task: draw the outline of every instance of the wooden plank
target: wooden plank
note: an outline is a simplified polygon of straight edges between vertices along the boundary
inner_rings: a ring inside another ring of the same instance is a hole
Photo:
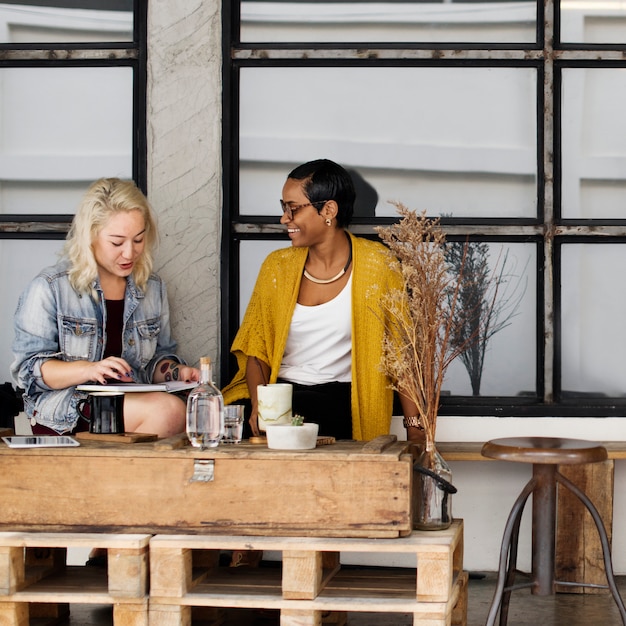
[[[281,611],[280,622],[280,626],[321,626],[322,622],[321,611],[310,610],[284,609]]]
[[[459,585],[459,595],[452,612],[451,621],[451,626],[467,626],[468,594],[468,586],[469,576],[468,572],[463,571],[459,573],[458,583]]]
[[[315,537],[229,535],[179,535],[157,534],[150,541],[151,553],[156,548],[164,548],[219,549],[230,550],[237,549],[260,550],[316,550],[324,552],[351,552],[394,553],[403,554],[407,552],[419,553],[436,551],[446,554],[456,550],[463,540],[463,519],[455,519],[448,529],[437,531],[413,531],[410,536],[399,538],[390,538],[373,541],[368,538],[340,537]]]
[[[0,602],[0,623],[4,626],[29,626],[29,608],[28,604],[11,602]]]
[[[23,586],[25,578],[25,572],[23,554],[23,550],[18,547],[7,546],[0,543],[0,595],[10,595]]]
[[[437,614],[450,616],[453,604],[452,600],[445,602],[418,602],[413,598],[387,598],[372,596],[355,598],[348,596],[332,596],[324,592],[314,600],[285,600],[280,593],[275,595],[263,594],[250,594],[244,593],[229,595],[214,592],[198,593],[194,592],[181,599],[158,597],[150,597],[150,605],[195,606],[242,608],[278,609],[285,608],[303,608],[307,610],[373,612],[371,613],[412,613],[419,610],[422,615]]]
[[[52,533],[42,532],[16,531],[14,532],[0,532],[0,546],[18,547],[25,548],[31,547],[40,548],[94,547],[123,549],[121,548],[131,549],[146,548],[149,544],[151,534],[130,534],[85,532],[81,533],[62,533],[56,532]]]
[[[494,461],[492,459],[482,456],[481,452],[484,442],[437,442],[437,449],[446,461]]]
[[[363,445],[362,452],[366,454],[380,454],[384,450],[397,441],[396,435],[382,435],[372,440],[367,442]]]
[[[191,607],[182,605],[166,605],[155,603],[151,601],[149,605],[149,626],[192,626],[192,616]]]
[[[108,593],[115,598],[139,598],[145,596],[148,592],[148,551],[147,547],[136,549],[130,549],[108,548]]]
[[[425,626],[449,626],[450,623],[449,618],[447,615],[439,617],[425,617],[420,613],[414,613],[414,625]]]
[[[609,460],[626,459],[626,442],[622,441],[619,442],[613,441],[611,442],[602,442],[602,444],[607,450]]]
[[[597,529],[591,515],[577,497],[566,489],[559,486],[558,493],[558,518],[556,544],[556,580],[602,585],[606,585],[607,581],[604,567],[602,547]],[[600,463],[560,466],[559,471],[591,498],[602,518],[610,544],[612,536],[614,471],[614,460],[608,460]],[[594,594],[601,593],[609,593],[608,589],[600,589],[576,586],[574,587],[557,585],[557,592]]]
[[[320,551],[307,551],[285,550],[282,555],[283,559],[282,589],[283,597],[290,599],[314,599],[319,594],[322,580],[322,556]]]
[[[215,593],[219,595],[235,597],[241,595],[258,598],[266,596],[279,597],[281,593],[281,587],[283,580],[281,568],[243,568],[223,568],[209,576],[197,582],[191,591],[194,595],[199,594],[210,594]]]
[[[356,602],[362,599],[373,597],[381,599],[393,599],[416,600],[416,578],[414,569],[406,568],[390,568],[378,567],[362,569],[342,568],[328,583],[324,590],[324,596],[328,598],[350,597]]]
[[[109,604],[113,601],[108,593],[106,570],[102,568],[79,566],[68,566],[61,572],[49,575],[19,590],[10,596],[11,599],[26,602],[50,603],[59,602],[68,602],[102,604]]]
[[[150,594],[156,596],[182,598],[192,587],[192,553],[190,549],[186,548],[155,546],[151,543],[150,550]]]
[[[190,446],[189,440],[186,433],[180,433],[171,437],[160,440],[154,444],[155,449],[160,450],[176,450],[184,448]]]
[[[149,621],[148,614],[148,602],[133,604],[127,604],[115,603],[113,607],[113,624],[116,626],[148,626]]]
[[[453,569],[455,576],[461,574],[464,568],[464,525],[463,520],[459,520],[460,532],[454,536],[457,538],[456,544],[453,549]]]
[[[158,440],[158,435],[146,433],[113,433],[109,434],[93,433],[86,431],[82,431],[74,434],[74,436],[79,440],[84,441],[89,440],[120,444],[125,444],[149,442]]]
[[[421,554],[418,556],[417,579],[417,600],[424,602],[432,602],[445,601],[449,598],[454,579],[452,554],[442,554],[437,552]]]

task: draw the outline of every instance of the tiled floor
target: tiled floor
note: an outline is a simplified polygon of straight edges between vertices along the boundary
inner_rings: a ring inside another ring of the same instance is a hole
[[[616,607],[610,594],[589,594],[583,595],[563,594],[547,597],[532,596],[527,590],[519,590],[513,593],[510,609],[508,624],[512,626],[618,626],[622,623]],[[483,626],[489,610],[495,584],[495,574],[489,574],[482,578],[471,577],[469,587],[469,602],[467,626]],[[110,607],[88,607],[73,605],[71,609],[71,617],[68,624],[72,626],[107,626],[112,624],[112,615]],[[382,614],[350,613],[348,617],[348,626],[413,626],[412,616],[408,614]],[[278,620],[271,615],[248,611],[244,614],[232,612],[228,614],[223,626],[271,626],[278,624]],[[622,597],[626,597],[626,577],[618,577],[618,582]]]

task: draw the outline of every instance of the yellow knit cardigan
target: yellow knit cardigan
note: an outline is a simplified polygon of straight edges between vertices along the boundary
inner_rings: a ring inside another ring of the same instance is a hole
[[[358,440],[369,440],[389,432],[392,413],[393,395],[388,379],[379,369],[384,328],[384,316],[380,304],[381,295],[391,288],[403,289],[402,277],[392,254],[383,244],[350,235],[353,249],[352,284],[352,403],[353,437]],[[270,383],[276,382],[289,331],[292,316],[297,300],[308,248],[289,247],[272,252],[263,263],[242,323],[230,349],[237,359],[239,370],[231,382],[223,390],[225,403],[229,404],[249,397],[246,381],[246,366],[248,357],[256,357],[271,366]]]

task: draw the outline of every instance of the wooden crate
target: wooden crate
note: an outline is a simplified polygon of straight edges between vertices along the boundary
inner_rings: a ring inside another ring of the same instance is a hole
[[[412,461],[407,442],[397,442],[394,437],[384,437],[370,442],[342,442],[305,451],[278,451],[248,443],[214,448],[203,451],[187,446],[175,447],[184,440],[178,438],[156,442],[121,444],[87,440],[75,448],[12,449],[0,444],[0,530],[180,533],[362,537],[396,537],[410,534],[412,527],[411,487],[412,483]],[[64,476],[63,490],[80,506],[68,506],[67,498],[58,496],[58,475]]]
[[[60,617],[69,610],[69,604],[112,604],[114,624],[121,626],[148,626],[148,551],[150,535],[145,534],[107,535],[92,533],[46,533],[0,532],[0,624],[8,626],[28,626],[31,617],[56,615]],[[66,550],[71,547],[107,548],[108,568],[66,565]]]
[[[456,520],[448,530],[433,532],[416,531],[407,537],[391,539],[221,536],[217,537],[192,535],[158,535],[152,538],[150,546],[150,595],[149,626],[189,626],[193,607],[222,607],[273,609],[281,611],[281,626],[321,626],[323,614],[351,612],[413,613],[415,625],[432,626],[466,625],[467,615],[467,575],[463,570],[463,520]],[[282,567],[239,568],[217,567],[216,556],[220,551],[237,549],[281,551]],[[340,565],[340,554],[351,553],[415,554],[415,569],[381,567],[351,568]],[[195,555],[206,551],[213,556],[204,567],[199,567]]]

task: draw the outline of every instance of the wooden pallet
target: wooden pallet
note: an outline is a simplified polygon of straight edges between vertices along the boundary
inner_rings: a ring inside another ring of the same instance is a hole
[[[149,626],[189,626],[193,607],[251,608],[281,610],[281,626],[321,626],[323,615],[353,611],[414,614],[414,623],[423,626],[465,626],[467,613],[467,575],[463,570],[463,522],[457,519],[448,530],[433,532],[414,532],[408,537],[385,539],[171,535],[156,535],[150,542],[150,588]],[[340,554],[350,552],[415,554],[415,568],[351,568],[340,564]],[[281,551],[283,565],[274,567],[246,568],[218,567],[217,560],[220,550],[242,550]]]
[[[148,553],[150,534],[50,533],[0,532],[0,624],[10,626],[28,626],[31,617],[48,616],[61,617],[68,612],[70,603],[85,604],[113,604],[113,617],[115,626],[148,626]],[[108,567],[66,566],[66,551],[72,547],[104,548],[108,551]]]

